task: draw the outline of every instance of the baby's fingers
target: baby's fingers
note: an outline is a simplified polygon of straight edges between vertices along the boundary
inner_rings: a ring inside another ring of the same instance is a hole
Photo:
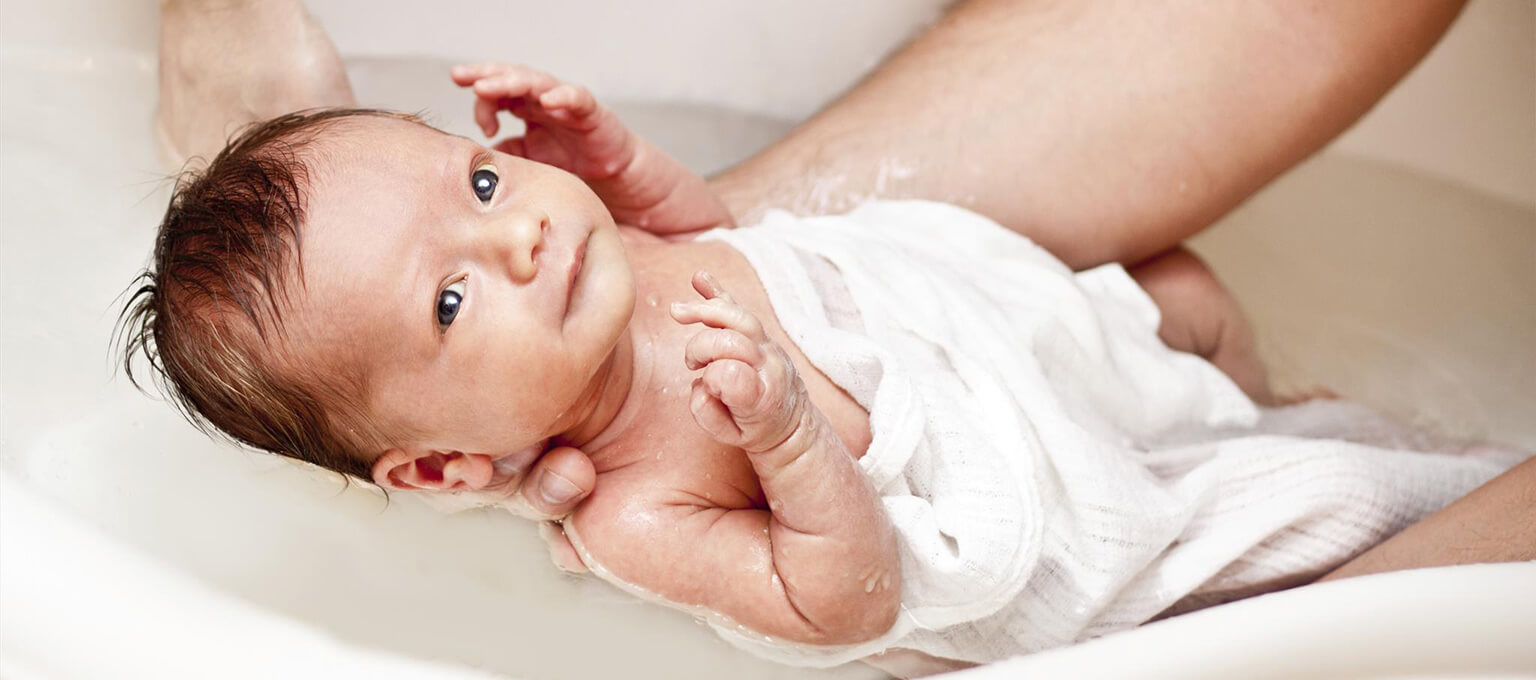
[[[473,81],[472,88],[478,97],[495,101],[520,98],[538,98],[559,84],[553,77],[533,70],[519,67],[513,67],[510,71]]]
[[[731,302],[735,301],[713,275],[704,270],[697,270],[691,280],[692,287],[706,299],[721,299]]]
[[[759,367],[765,362],[765,356],[761,346],[735,330],[710,328],[699,332],[690,339],[685,349],[685,363],[690,370],[696,370],[717,360],[731,359],[743,362],[754,368]]]
[[[596,111],[596,100],[586,88],[566,83],[558,85],[538,97],[539,104],[547,110],[567,112],[575,117],[584,117],[589,116]]]
[[[450,75],[454,82],[461,87],[473,87],[477,93],[485,92],[504,97],[516,97],[531,93],[537,96],[559,84],[554,77],[526,66],[491,62],[474,64],[458,65],[453,67]]]
[[[706,366],[701,379],[706,390],[710,395],[720,400],[734,414],[753,410],[757,406],[763,386],[756,369],[740,361],[726,359],[712,362]]]
[[[487,138],[493,137],[499,130],[498,112],[500,107],[496,101],[479,98],[475,98],[474,103],[473,114],[475,122]]]
[[[674,302],[669,310],[673,319],[683,324],[700,323],[713,328],[734,330],[753,340],[761,342],[767,340],[760,322],[751,313],[734,303],[718,299],[690,302]]]
[[[718,397],[712,395],[704,383],[703,377],[693,380],[689,405],[696,422],[704,431],[722,443],[733,444],[739,441],[742,434],[727,408]]]
[[[526,146],[524,137],[510,137],[495,144],[493,148],[507,154],[519,157],[526,157]]]
[[[466,87],[481,79],[496,75],[507,69],[507,65],[496,62],[484,62],[472,64],[461,64],[453,66],[450,71],[450,78],[459,86]]]

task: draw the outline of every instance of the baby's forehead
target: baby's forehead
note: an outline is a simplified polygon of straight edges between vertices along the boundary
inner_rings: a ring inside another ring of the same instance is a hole
[[[412,213],[428,208],[458,175],[452,169],[457,159],[470,157],[484,148],[468,140],[443,133],[421,123],[389,118],[369,117],[346,121],[315,142],[309,151],[304,230],[319,235],[360,219],[376,226],[410,217]]]
[[[431,222],[441,207],[437,197],[448,160],[465,151],[462,139],[450,137],[425,126],[404,121],[385,119],[350,122],[315,144],[311,183],[304,219],[299,228],[298,267],[288,274],[298,279],[289,305],[293,319],[290,330],[293,341],[330,354],[368,349],[393,333],[394,312],[410,293],[407,282],[415,278],[412,253],[422,237],[418,225]]]
[[[407,119],[382,116],[358,116],[340,121],[313,140],[308,146],[311,194],[323,194],[328,185],[351,179],[375,179],[382,174],[408,174],[424,165],[430,165],[432,157],[479,146],[466,138],[450,135],[413,118]]]

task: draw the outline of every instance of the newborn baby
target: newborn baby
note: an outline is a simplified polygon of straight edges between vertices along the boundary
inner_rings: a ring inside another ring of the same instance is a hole
[[[984,662],[1136,625],[1160,614],[1305,581],[1490,478],[1509,462],[1386,451],[1348,442],[1268,434],[1254,400],[1271,398],[1241,315],[1193,258],[1178,253],[1140,271],[1145,293],[1117,265],[1075,275],[1028,241],[960,208],[922,202],[872,203],[846,216],[801,219],[780,212],[741,231],[702,179],[630,133],[585,90],[522,67],[487,64],[455,68],[453,80],[474,90],[476,122],[491,137],[503,109],[527,122],[527,133],[489,149],[395,113],[333,110],[286,115],[245,131],[201,173],[180,182],[157,241],[153,269],[130,308],[131,344],[146,352],[187,414],[245,443],[370,480],[383,487],[516,505],[521,477],[535,459],[585,454],[596,471],[595,491],[549,535],[558,564],[592,571],[630,591],[704,615],[732,641],[787,662],[826,665],[904,648],[951,661]],[[578,484],[546,472],[541,489],[574,491]]]

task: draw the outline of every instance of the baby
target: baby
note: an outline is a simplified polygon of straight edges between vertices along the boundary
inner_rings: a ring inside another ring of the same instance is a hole
[[[802,219],[774,212],[759,227],[739,229],[702,179],[631,133],[586,90],[523,67],[486,64],[456,67],[452,79],[475,92],[475,120],[489,138],[503,110],[527,122],[527,133],[490,149],[396,113],[334,109],[281,116],[245,131],[201,172],[179,183],[156,243],[153,268],[129,309],[130,347],[144,351],[188,415],[245,443],[375,482],[381,487],[516,504],[523,475],[536,460],[585,455],[596,472],[595,489],[550,536],[557,564],[593,572],[633,592],[704,615],[730,640],[787,662],[826,665],[903,649],[958,662],[986,662],[1139,624],[1159,614],[1305,581],[1498,473],[1504,463],[1387,451],[1345,442],[1260,434],[1260,403],[1271,399],[1242,314],[1198,262],[1182,251],[1136,270],[1140,288],[1117,266],[1075,274],[1026,240],[959,208],[921,202],[871,203],[845,216]],[[593,483],[545,471],[541,489],[570,492]]]

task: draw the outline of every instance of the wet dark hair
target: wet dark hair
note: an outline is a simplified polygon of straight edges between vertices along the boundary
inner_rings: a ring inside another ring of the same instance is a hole
[[[118,320],[124,369],[136,387],[144,389],[134,371],[134,357],[141,354],[151,367],[154,381],[192,424],[211,436],[219,431],[238,442],[371,482],[370,460],[380,452],[379,437],[359,403],[365,387],[358,376],[341,376],[285,359],[281,314],[291,282],[303,283],[300,256],[313,155],[306,148],[326,131],[347,120],[374,117],[422,122],[412,115],[373,109],[333,108],[296,112],[252,124],[238,133],[204,169],[180,174],[156,239],[151,265],[129,286],[136,286]]]

